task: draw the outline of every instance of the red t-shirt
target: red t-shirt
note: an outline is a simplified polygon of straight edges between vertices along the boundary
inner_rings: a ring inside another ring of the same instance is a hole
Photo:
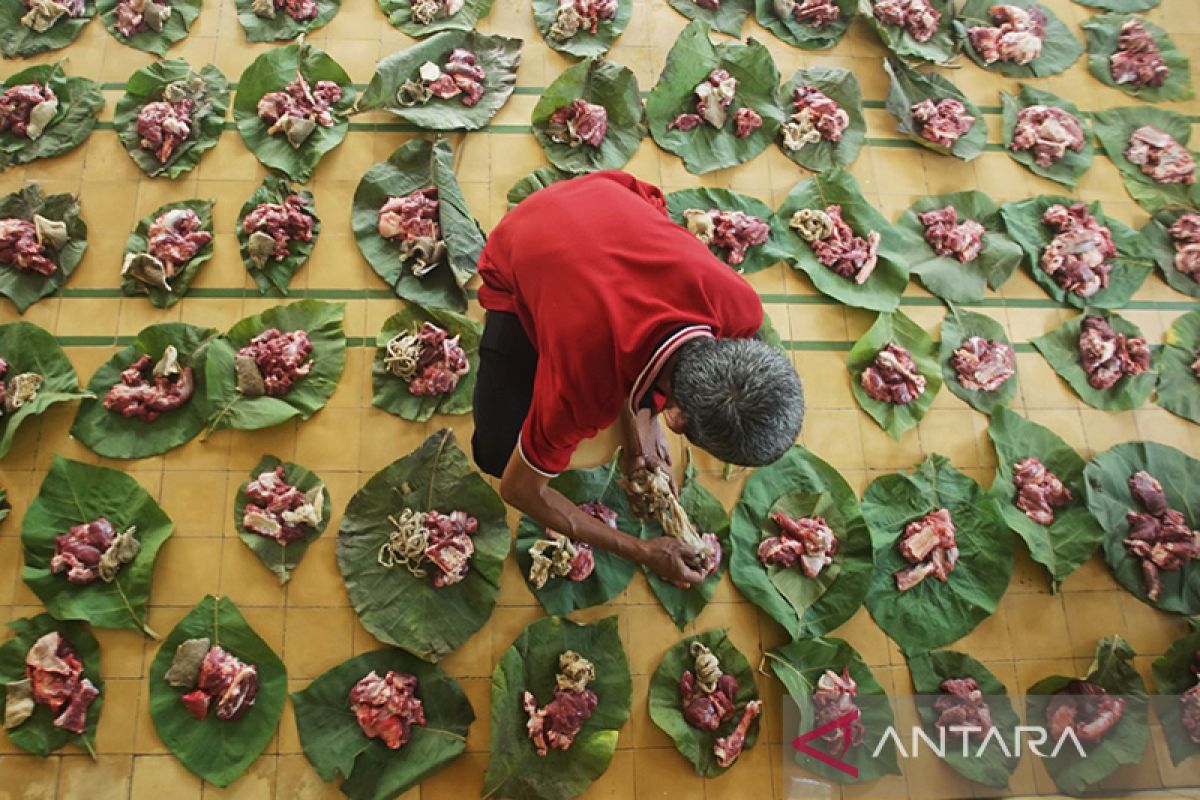
[[[705,336],[744,338],[754,335],[762,325],[763,308],[755,290],[689,232],[669,219],[661,190],[621,171],[608,171],[574,179],[539,190],[507,214],[489,236],[478,266],[483,282],[478,295],[483,308],[516,313],[539,355],[531,406],[518,441],[518,450],[530,466],[548,476],[565,470],[578,444],[615,422],[624,403],[639,406],[664,362],[684,341]]]

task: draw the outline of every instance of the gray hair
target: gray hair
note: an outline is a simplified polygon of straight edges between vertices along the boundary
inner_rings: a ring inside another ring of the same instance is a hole
[[[793,365],[785,355],[767,343],[757,339],[705,339],[692,340],[679,348],[671,381],[672,394],[685,418],[685,434],[692,443],[724,461],[742,466],[762,466],[776,461],[794,444],[803,422],[804,412],[803,388]]]

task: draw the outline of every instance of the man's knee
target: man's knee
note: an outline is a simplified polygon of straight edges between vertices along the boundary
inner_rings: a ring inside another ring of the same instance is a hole
[[[483,473],[497,478],[501,478],[512,452],[512,445],[506,449],[503,445],[493,441],[488,441],[477,432],[472,437],[472,456],[477,466]]]

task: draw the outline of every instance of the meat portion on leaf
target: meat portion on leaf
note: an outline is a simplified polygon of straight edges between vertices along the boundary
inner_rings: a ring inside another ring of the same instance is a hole
[[[36,33],[44,33],[63,20],[75,19],[83,16],[87,10],[85,0],[23,0],[23,4],[27,11],[21,17],[21,24]]]
[[[811,727],[818,728],[854,713],[855,718],[846,724],[836,726],[821,738],[829,752],[841,756],[852,747],[859,747],[865,738],[865,726],[860,717],[855,699],[857,694],[857,685],[851,676],[848,668],[844,668],[840,676],[835,670],[826,669],[818,680],[817,688],[812,697],[814,717]]]
[[[1124,155],[1129,161],[1138,166],[1142,173],[1158,183],[1191,185],[1195,183],[1195,160],[1189,151],[1167,132],[1150,125],[1144,125],[1135,130],[1129,139]]]
[[[1084,149],[1085,139],[1081,124],[1075,116],[1058,107],[1037,104],[1023,107],[1017,114],[1017,119],[1009,149],[1016,151],[1032,151],[1036,165],[1049,167],[1061,160],[1067,151],[1080,152]]]
[[[812,144],[823,140],[835,143],[840,141],[850,122],[848,113],[834,100],[813,85],[801,85],[794,90],[793,97],[794,111],[780,128],[783,147],[790,151],[796,151],[808,144]]]
[[[162,356],[156,363],[148,353],[140,357],[120,374],[120,382],[112,386],[103,400],[104,407],[126,417],[135,418],[151,424],[164,413],[184,406],[192,399],[195,389],[195,381],[192,367],[181,367],[178,362],[178,352],[174,346],[168,344]]]
[[[1099,743],[1120,721],[1124,713],[1125,698],[1111,696],[1102,686],[1087,680],[1073,680],[1053,695],[1046,707],[1046,720],[1051,741],[1059,741],[1069,728],[1083,745]]]
[[[453,48],[443,68],[431,61],[425,62],[419,68],[417,77],[404,82],[397,91],[396,100],[400,106],[409,107],[425,104],[435,97],[446,100],[458,97],[463,105],[469,107],[477,104],[485,92],[484,82],[487,74],[479,63],[475,54],[463,48]]]
[[[110,521],[102,517],[90,522],[70,527],[67,534],[57,536],[55,540],[55,553],[50,562],[51,574],[66,572],[68,581],[80,585],[86,585],[99,580],[110,583],[114,581],[121,566],[134,560],[140,549],[140,542],[135,538],[136,526],[132,526],[120,534],[116,533]]]
[[[308,22],[316,18],[319,12],[316,0],[252,0],[252,11],[256,16],[266,19],[275,19],[278,12],[282,11],[297,22]]]
[[[295,384],[310,373],[313,365],[312,353],[313,345],[306,331],[302,330],[283,332],[275,328],[270,328],[255,336],[249,343],[238,350],[235,357],[235,364],[238,392],[250,397],[264,396],[285,397]]]
[[[815,29],[820,30],[838,21],[841,17],[841,9],[831,0],[774,0],[774,9],[777,15],[783,20],[792,19],[801,25]]]
[[[668,130],[678,129],[686,132],[698,127],[702,122],[718,129],[723,128],[729,116],[729,108],[735,99],[738,83],[737,79],[720,67],[711,71],[708,76],[695,87],[693,95],[697,98],[694,113],[686,112],[678,115],[668,126]]]
[[[380,738],[389,749],[397,750],[410,741],[413,726],[424,726],[426,722],[423,704],[417,694],[418,680],[414,675],[389,671],[382,677],[373,670],[354,685],[349,694],[350,710],[355,714],[359,727],[368,738]]]
[[[976,118],[967,113],[965,104],[956,98],[944,98],[935,102],[931,99],[927,98],[911,107],[911,115],[919,136],[929,142],[949,149],[964,135],[968,133],[976,122]]]
[[[379,211],[378,232],[381,237],[399,243],[401,262],[409,262],[414,277],[423,277],[446,259],[448,251],[441,234],[438,188],[431,186],[416,190],[405,196],[390,196]]]
[[[618,9],[618,0],[559,0],[556,17],[548,32],[550,38],[557,41],[566,41],[582,31],[595,35],[601,22],[613,20],[616,16]]]
[[[781,511],[771,513],[771,519],[779,529],[780,534],[762,539],[757,550],[758,560],[765,565],[775,565],[790,569],[798,563],[803,574],[809,578],[815,578],[830,565],[839,548],[840,542],[824,517],[816,516],[793,519]]]
[[[1013,466],[1013,482],[1016,489],[1015,505],[1030,519],[1038,524],[1049,526],[1054,522],[1055,509],[1068,505],[1072,499],[1072,494],[1057,475],[1049,470],[1037,457],[1028,456]]]
[[[449,18],[460,11],[464,5],[464,0],[411,0],[410,8],[413,21],[421,25],[428,25],[436,20]]]
[[[942,15],[926,0],[879,0],[874,4],[873,11],[874,17],[882,24],[901,28],[908,33],[918,42],[928,42],[937,33]]]
[[[1015,354],[1011,346],[1004,342],[971,335],[951,354],[950,365],[954,370],[959,384],[969,390],[991,392],[997,391],[1005,382],[1015,374]]]
[[[1200,282],[1200,213],[1189,212],[1180,216],[1169,228],[1169,234],[1175,247],[1174,264],[1176,269],[1193,280]]]
[[[0,419],[17,411],[26,404],[32,402],[37,396],[44,382],[44,378],[40,374],[32,372],[20,373],[10,378],[6,376],[9,370],[8,362],[0,357]]]
[[[1169,68],[1163,58],[1159,47],[1153,36],[1140,20],[1131,17],[1122,26],[1118,37],[1117,50],[1109,57],[1111,77],[1118,84],[1155,87],[1162,86],[1169,74]]]
[[[794,213],[788,224],[810,246],[820,263],[842,277],[852,280],[857,284],[864,284],[876,268],[881,237],[877,231],[869,231],[865,238],[857,234],[841,216],[841,205],[830,205],[823,210],[813,209],[802,209]]]
[[[679,682],[680,700],[684,718],[693,727],[707,731],[714,731],[722,724],[733,717],[736,712],[735,700],[739,687],[738,681],[734,676],[723,673],[719,660],[706,645],[697,640],[691,643],[689,651],[694,660],[693,669],[684,671]]]
[[[751,725],[761,712],[762,700],[752,700],[745,705],[738,723],[729,736],[719,738],[713,747],[713,752],[718,764],[722,768],[729,768],[740,755],[745,745],[745,739]]]
[[[967,30],[968,39],[982,61],[988,65],[998,62],[1008,62],[1025,66],[1041,55],[1046,29],[1046,15],[1038,7],[1024,8],[1014,5],[998,4],[989,8],[988,13],[992,26],[973,26]]]
[[[168,84],[164,88],[161,99],[146,104],[139,109],[136,119],[135,128],[141,148],[148,151],[161,163],[167,163],[178,150],[179,146],[189,138],[195,127],[192,115],[199,110],[208,113],[202,105],[205,88],[203,79],[196,75],[192,79],[176,81]]]
[[[336,82],[321,79],[312,87],[301,73],[297,71],[296,78],[281,91],[267,92],[257,102],[257,115],[268,127],[268,135],[283,134],[291,146],[298,149],[318,127],[333,127],[336,123],[332,107],[342,99],[343,90]]]
[[[398,517],[387,517],[395,529],[380,547],[378,562],[388,570],[401,563],[415,578],[425,578],[431,565],[434,571],[432,586],[438,589],[461,582],[469,571],[470,561],[476,551],[472,538],[478,530],[478,520],[465,512],[456,510],[444,515],[437,511],[421,512],[406,507]]]
[[[236,720],[244,716],[254,704],[258,687],[258,675],[256,666],[244,662],[219,646],[213,646],[205,655],[201,662],[193,692],[187,693],[195,698],[197,693],[204,697],[204,714],[197,714],[198,708],[193,701],[182,700],[197,719],[205,719],[209,703],[215,703],[215,712],[218,719],[224,721]]]
[[[248,250],[252,263],[260,269],[271,259],[282,262],[290,253],[289,246],[292,241],[312,242],[315,221],[307,199],[298,194],[289,194],[282,203],[260,203],[242,220],[242,229],[248,236]]]
[[[161,32],[173,12],[169,0],[118,0],[115,11],[115,29],[127,39],[145,31]]]
[[[46,276],[52,276],[58,268],[53,256],[69,242],[65,223],[46,218],[34,213],[32,221],[16,218],[0,218],[0,263],[21,272],[31,272]]]
[[[99,693],[94,684],[83,676],[84,667],[73,645],[56,630],[42,636],[32,645],[25,658],[25,676],[29,683],[30,693],[35,704],[47,706],[56,716],[53,726],[81,735],[85,733],[88,710]]]
[[[918,214],[918,219],[924,227],[923,238],[938,255],[956,258],[961,263],[971,263],[977,259],[982,249],[984,235],[986,231],[981,223],[966,217],[960,223],[957,210],[952,206],[945,207]]]
[[[575,540],[546,528],[546,538],[535,542],[528,551],[532,561],[528,577],[534,588],[541,589],[551,577],[559,577],[576,582],[586,580],[592,573],[595,566],[593,549],[589,544]],[[578,508],[613,529],[617,529],[618,517],[617,512],[600,502],[580,503]]]
[[[59,106],[58,98],[48,84],[29,83],[12,86],[4,90],[0,97],[0,133],[9,133],[14,136],[32,141],[39,139],[58,112]]]
[[[568,650],[560,654],[553,699],[542,708],[538,708],[535,696],[527,690],[523,693],[522,706],[528,716],[526,726],[528,735],[539,756],[546,756],[550,749],[568,750],[583,726],[598,706],[599,698],[588,685],[596,676],[594,665],[576,652]]]
[[[968,678],[943,680],[939,686],[940,694],[934,702],[933,711],[939,715],[934,724],[938,729],[955,728],[968,728],[969,737],[976,740],[983,740],[994,727],[988,706],[975,678]]]
[[[284,468],[281,464],[273,470],[261,473],[245,487],[245,491],[249,501],[243,509],[242,526],[251,532],[273,539],[282,545],[305,538],[319,528],[323,519],[324,485],[318,485],[305,492],[288,482]]]
[[[121,271],[122,276],[128,276],[147,288],[158,288],[168,292],[172,291],[170,281],[205,247],[212,241],[212,234],[203,229],[203,223],[198,214],[189,208],[174,208],[164,212],[150,224],[147,234],[147,250],[143,252],[130,252],[126,254]]]
[[[608,121],[607,111],[604,106],[587,102],[582,98],[578,98],[557,109],[549,118],[546,128],[546,134],[552,141],[574,147],[586,144],[597,149],[603,140],[607,131]]]
[[[408,391],[415,396],[438,396],[454,392],[461,378],[469,373],[470,366],[466,353],[460,344],[460,336],[449,336],[447,331],[428,321],[424,321],[418,330],[398,333],[385,344],[384,364],[390,373],[408,384]]]
[[[1041,254],[1038,265],[1062,289],[1084,298],[1092,296],[1107,286],[1113,266],[1109,260],[1118,254],[1109,227],[1101,224],[1084,203],[1075,203],[1068,207],[1061,204],[1052,205],[1044,212],[1042,221],[1056,234]]]
[[[1193,655],[1191,670],[1192,677],[1196,679],[1196,683],[1181,696],[1180,701],[1183,707],[1181,714],[1181,724],[1193,743],[1200,744],[1200,650]]]
[[[919,372],[909,351],[904,347],[894,342],[889,342],[876,356],[872,364],[863,371],[860,377],[861,386],[869,397],[878,401],[892,404],[905,405],[913,402],[923,394],[926,386],[926,377]]]
[[[683,213],[685,225],[689,231],[705,244],[725,251],[723,258],[730,266],[738,266],[744,262],[748,249],[766,243],[770,235],[770,227],[766,221],[739,210],[729,211],[712,208],[707,210],[695,209],[686,209]]]
[[[898,543],[899,552],[912,566],[896,572],[894,577],[899,591],[908,591],[931,575],[941,581],[946,583],[959,558],[959,551],[955,539],[955,528],[949,510],[941,508],[907,524]]]
[[[1133,555],[1140,559],[1148,598],[1152,601],[1156,601],[1162,592],[1161,571],[1178,571],[1193,560],[1200,559],[1200,531],[1192,530],[1181,512],[1169,507],[1167,498],[1158,480],[1144,470],[1131,475],[1129,482],[1132,497],[1144,510],[1126,512],[1129,533],[1123,544]]]
[[[1125,376],[1133,377],[1146,372],[1150,366],[1150,351],[1144,337],[1129,337],[1115,332],[1107,320],[1098,316],[1084,317],[1081,326],[1079,340],[1079,350],[1082,367],[1087,375],[1088,383],[1094,388],[1102,390],[1110,389]]]

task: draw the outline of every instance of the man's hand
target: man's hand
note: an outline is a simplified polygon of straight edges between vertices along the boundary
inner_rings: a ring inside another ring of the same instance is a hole
[[[677,539],[669,536],[661,536],[644,542],[640,560],[646,566],[668,582],[685,587],[698,583],[704,579],[704,575],[688,565],[685,559],[693,555],[693,551]]]
[[[644,409],[633,415],[626,408],[622,415],[625,431],[626,445],[622,454],[622,471],[625,476],[631,476],[637,469],[642,468],[652,472],[659,467],[670,476],[672,491],[678,496],[678,488],[671,473],[671,458],[666,436],[657,418]]]

